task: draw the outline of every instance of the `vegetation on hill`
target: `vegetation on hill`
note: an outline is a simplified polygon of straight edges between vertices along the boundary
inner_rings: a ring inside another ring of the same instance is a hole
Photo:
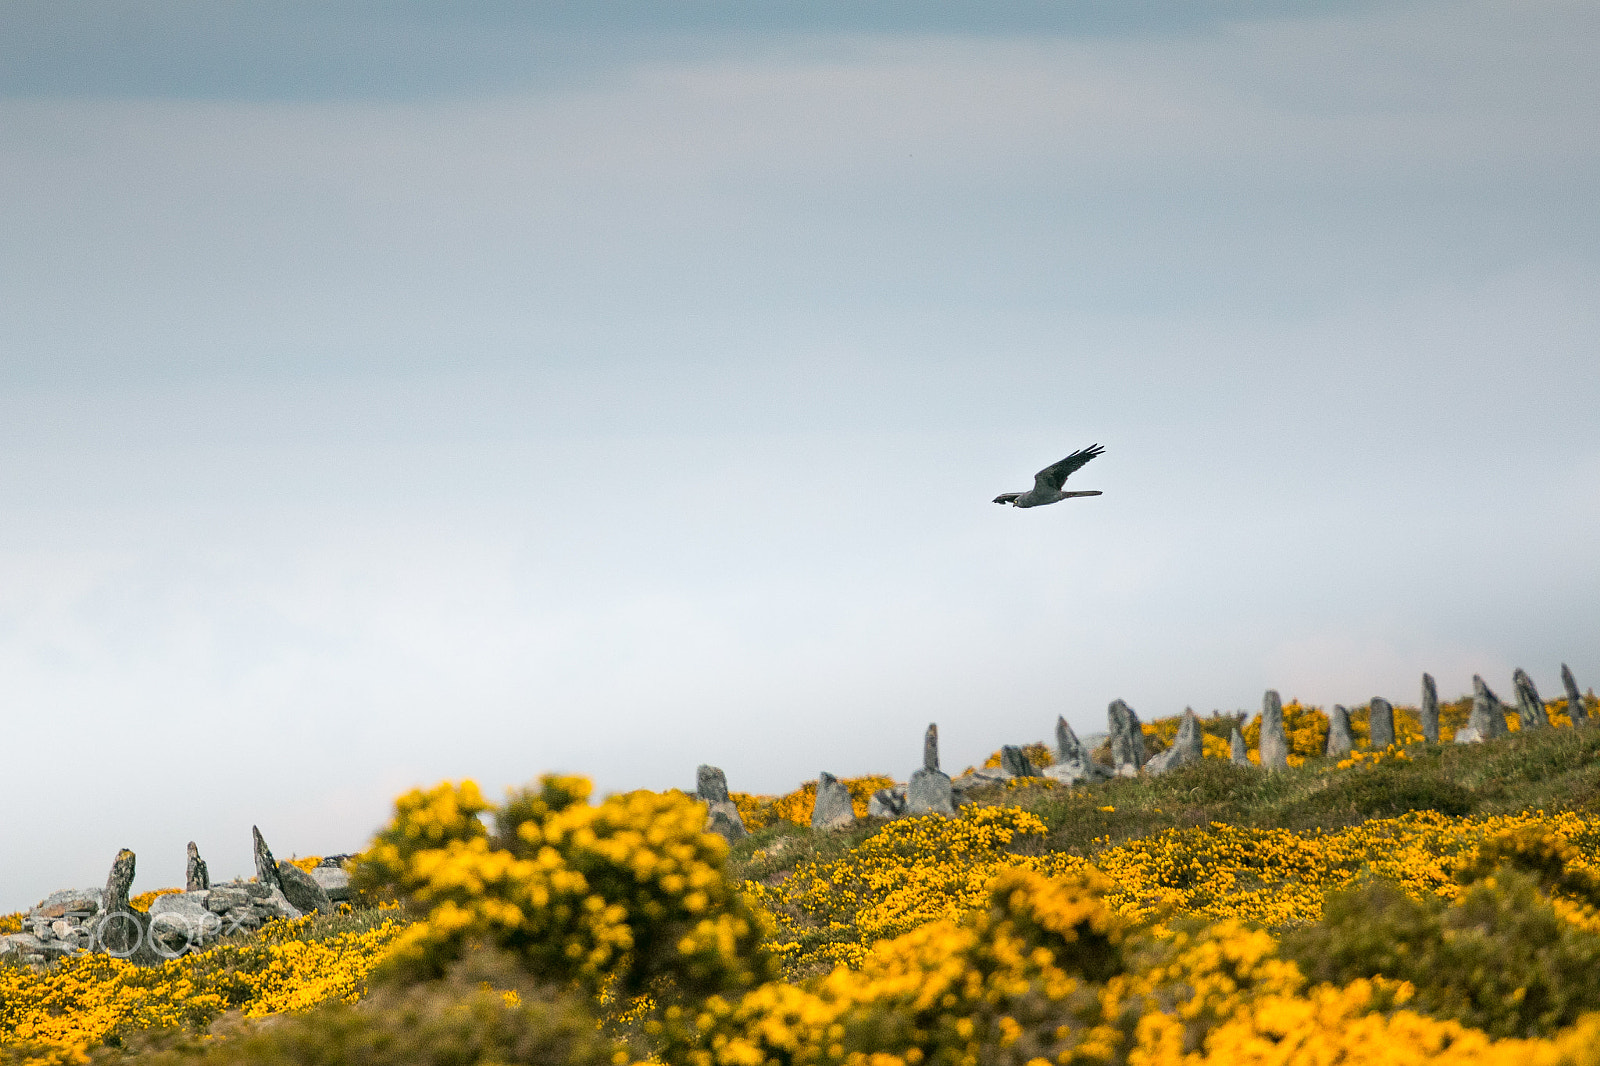
[[[1208,758],[1165,774],[1073,788],[1029,778],[980,789],[957,816],[865,821],[840,833],[806,829],[813,792],[736,799],[757,831],[732,848],[702,832],[703,808],[682,794],[631,793],[591,804],[582,778],[547,778],[492,805],[468,782],[408,794],[360,862],[357,884],[390,907],[270,925],[258,933],[145,970],[104,956],[73,959],[44,971],[0,963],[0,1064],[44,1066],[141,1060],[136,1066],[239,1066],[245,1062],[433,1065],[663,1063],[669,1066],[872,1066],[1400,1062],[1599,1065],[1600,1007],[1600,727],[1569,727],[1557,702],[1556,729],[1517,731],[1493,744],[1426,746],[1397,709],[1398,745],[1335,762],[1317,756],[1318,708],[1286,706],[1299,764],[1274,775],[1221,758],[1232,717],[1205,719]],[[852,789],[859,815],[882,778],[860,778]],[[1171,741],[1175,719],[1147,725],[1152,749]],[[1364,744],[1364,708],[1351,721]]]

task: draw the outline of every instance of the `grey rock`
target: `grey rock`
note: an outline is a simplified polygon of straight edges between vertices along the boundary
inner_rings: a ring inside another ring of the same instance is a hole
[[[217,914],[222,914],[230,911],[250,907],[253,897],[241,888],[231,885],[216,886],[209,890],[206,902],[207,908]]]
[[[708,808],[706,831],[718,834],[730,843],[749,835],[736,805],[731,799],[723,771],[718,767],[702,765],[697,768],[697,798],[706,803]]]
[[[1147,758],[1143,732],[1137,715],[1122,699],[1116,699],[1108,706],[1108,727],[1112,761],[1117,774],[1123,776],[1135,776],[1143,767]]]
[[[266,917],[277,917],[291,920],[303,917],[303,913],[288,899],[281,888],[274,887],[269,896],[264,899],[257,899],[253,907],[255,912]]]
[[[979,767],[968,771],[952,781],[952,785],[957,789],[975,789],[1004,783],[1012,779],[1012,775],[1003,769],[995,767]]]
[[[906,812],[911,815],[938,814],[953,818],[956,813],[956,798],[951,779],[940,770],[924,768],[913,773],[907,787],[905,802]]]
[[[1353,750],[1354,742],[1347,709],[1342,705],[1334,705],[1329,715],[1329,731],[1324,754],[1331,758],[1341,758],[1349,754]]]
[[[723,801],[714,805],[709,809],[705,831],[721,836],[728,844],[743,839],[748,833],[736,807],[731,801]]]
[[[1261,764],[1264,769],[1275,771],[1287,769],[1289,746],[1283,718],[1281,700],[1276,690],[1267,690],[1264,695],[1261,722],[1261,733],[1259,749]]]
[[[1056,728],[1056,763],[1045,769],[1044,776],[1068,784],[1102,780],[1110,776],[1109,771],[1093,759],[1088,748],[1079,739],[1063,717],[1058,717]]]
[[[724,772],[718,767],[702,764],[697,769],[697,778],[696,797],[704,802],[727,801],[730,797]]]
[[[1230,735],[1230,760],[1235,766],[1248,767],[1252,765],[1248,757],[1248,748],[1241,731],[1239,724],[1236,720]]]
[[[1436,685],[1433,677],[1425,672],[1422,676],[1422,690],[1420,712],[1421,723],[1424,739],[1431,744],[1438,744],[1440,736],[1439,727],[1439,704]]]
[[[898,787],[878,790],[870,797],[867,812],[869,817],[894,819],[905,815],[908,810],[905,791]]]
[[[253,851],[258,883],[269,888],[280,887],[277,872],[277,863],[273,856],[258,827],[252,826]]]
[[[1395,734],[1393,708],[1389,701],[1380,697],[1374,697],[1369,704],[1369,745],[1371,749],[1381,751],[1395,743]]]
[[[1457,730],[1452,741],[1457,744],[1480,743],[1486,739],[1475,725],[1468,724]]]
[[[855,824],[856,820],[849,790],[830,773],[822,772],[819,776],[811,825],[813,829],[832,829],[848,827]]]
[[[159,896],[152,904],[150,910],[150,935],[161,955],[171,957],[202,948],[212,942],[223,932],[224,920],[209,908],[209,890]]]
[[[337,866],[320,865],[310,870],[310,875],[327,895],[331,902],[336,903],[349,900],[352,896],[349,873]],[[740,830],[744,829],[741,821]]]
[[[301,913],[319,912],[326,914],[332,910],[332,904],[326,893],[311,875],[286,861],[277,862],[278,885],[286,899]]]
[[[1001,749],[1001,768],[1015,778],[1039,776],[1031,761],[1021,747],[1013,745],[1003,745]]]
[[[1199,722],[1191,707],[1186,709],[1177,734],[1172,745],[1149,760],[1145,766],[1146,772],[1152,774],[1163,773],[1177,766],[1199,762],[1203,757],[1203,738]]]
[[[1550,725],[1545,707],[1531,678],[1523,669],[1517,668],[1512,676],[1517,699],[1521,729],[1531,729],[1546,728]]]
[[[136,870],[136,855],[131,850],[124,848],[119,851],[112,865],[101,900],[102,909],[108,913],[120,913],[130,910],[129,895]]]
[[[1568,703],[1568,712],[1574,727],[1588,720],[1587,708],[1584,703],[1573,674],[1564,662],[1561,667],[1561,674],[1563,685]]]
[[[199,891],[209,889],[210,885],[208,871],[206,864],[200,856],[195,842],[191,841],[187,844],[186,880],[186,891]]]
[[[1474,692],[1473,703],[1466,729],[1457,732],[1456,742],[1465,743],[1495,739],[1505,736],[1508,731],[1505,719],[1503,706],[1498,698],[1479,675],[1473,675]],[[1473,731],[1465,741],[1461,735],[1469,730]]]
[[[44,943],[35,936],[28,933],[15,933],[0,938],[0,945],[6,945],[9,950],[18,953],[40,953],[44,947]],[[0,953],[5,953],[1,949]]]
[[[938,728],[936,723],[930,723],[925,733],[923,759],[923,770],[940,771]]]
[[[52,893],[30,910],[29,915],[52,919],[72,915],[85,917],[98,913],[101,908],[102,890],[97,888],[88,889],[66,889]]]

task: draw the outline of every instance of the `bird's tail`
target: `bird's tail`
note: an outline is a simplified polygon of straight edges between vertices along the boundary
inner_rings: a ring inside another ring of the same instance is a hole
[[[1096,496],[1104,493],[1099,490],[1087,490],[1083,491],[1071,491],[1063,493],[1063,497],[1077,497]]]

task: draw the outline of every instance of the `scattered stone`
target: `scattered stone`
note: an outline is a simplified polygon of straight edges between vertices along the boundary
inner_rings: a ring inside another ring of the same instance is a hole
[[[206,890],[210,887],[208,871],[206,864],[200,856],[195,842],[190,841],[187,846],[186,883],[186,891],[191,892]]]
[[[51,919],[73,916],[86,918],[99,912],[101,908],[102,889],[67,889],[52,893],[30,910],[29,917],[40,917]]]
[[[1374,696],[1369,705],[1369,727],[1370,749],[1380,751],[1395,743],[1394,717],[1392,704],[1384,698]]]
[[[1568,705],[1568,712],[1574,726],[1587,721],[1588,717],[1587,710],[1580,693],[1574,677],[1567,665],[1563,663],[1561,667],[1561,675]]]
[[[1012,779],[1012,774],[998,767],[978,767],[970,769],[952,781],[952,786],[958,790],[965,789],[975,789],[995,785],[1001,785]]]
[[[311,870],[309,874],[325,893],[333,904],[350,900],[352,896],[349,874],[341,867],[321,864]]]
[[[249,908],[253,898],[250,893],[238,884],[218,886],[208,890],[206,902],[207,909],[216,914],[224,914],[232,911]]]
[[[1498,698],[1479,675],[1473,675],[1474,694],[1472,708],[1466,726],[1457,731],[1454,741],[1458,743],[1472,743],[1495,739],[1506,734],[1507,730],[1503,707]]]
[[[706,831],[719,834],[730,843],[744,838],[748,833],[736,805],[731,799],[727,786],[724,772],[719,768],[702,764],[697,769],[696,797],[707,804],[708,810]]]
[[[897,785],[892,788],[878,790],[870,797],[867,814],[871,817],[892,819],[904,816],[908,811],[906,786]]]
[[[938,731],[937,723],[930,723],[925,732],[923,762],[923,770],[940,771]]]
[[[277,874],[277,864],[258,827],[252,826],[253,850],[258,883],[272,888],[279,885]]]
[[[1072,784],[1102,780],[1110,776],[1106,768],[1092,758],[1090,751],[1079,739],[1063,717],[1058,717],[1056,728],[1056,763],[1044,770],[1044,776],[1065,784]]]
[[[150,935],[159,953],[169,958],[201,949],[215,940],[224,930],[224,919],[209,908],[209,889],[161,896],[152,903],[150,910]]]
[[[294,908],[303,913],[316,911],[326,914],[332,910],[331,900],[313,877],[288,861],[279,861],[277,865],[278,885],[283,895]]]
[[[1273,771],[1287,769],[1289,746],[1285,728],[1280,697],[1276,690],[1267,690],[1264,695],[1259,750],[1262,768]]]
[[[1550,724],[1544,705],[1530,676],[1522,668],[1517,668],[1512,676],[1518,704],[1519,716],[1522,729],[1548,728]]]
[[[1021,747],[1012,745],[1004,745],[1001,749],[1001,769],[1014,778],[1022,778],[1039,776],[1031,761]]]
[[[1169,748],[1150,759],[1145,766],[1146,773],[1160,774],[1176,766],[1199,762],[1203,757],[1203,739],[1199,722],[1191,708],[1186,708],[1177,734],[1173,743]]]
[[[1146,762],[1146,748],[1141,724],[1135,712],[1122,699],[1116,699],[1108,706],[1108,721],[1111,756],[1116,773],[1121,776],[1135,776]]]
[[[847,788],[830,773],[822,772],[819,776],[811,822],[811,829],[831,829],[849,827],[856,821],[851,797]]]
[[[1420,711],[1421,724],[1424,738],[1430,744],[1439,744],[1439,705],[1436,685],[1433,677],[1425,672],[1422,676],[1422,693]]]
[[[1230,734],[1230,760],[1234,766],[1248,767],[1252,765],[1248,757],[1248,748],[1242,734],[1237,718]]]

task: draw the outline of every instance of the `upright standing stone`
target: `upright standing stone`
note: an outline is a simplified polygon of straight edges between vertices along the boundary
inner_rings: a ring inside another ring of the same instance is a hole
[[[1075,784],[1080,782],[1101,780],[1109,776],[1108,770],[1094,760],[1089,752],[1063,717],[1058,717],[1056,728],[1056,763],[1045,769],[1044,776],[1066,784]]]
[[[1010,774],[1015,778],[1033,777],[1039,776],[1030,759],[1021,747],[1012,745],[1003,745],[1001,751],[1001,769]]]
[[[1530,676],[1522,668],[1517,668],[1512,676],[1517,699],[1521,729],[1535,729],[1548,727],[1550,723],[1542,700]]]
[[[708,812],[706,830],[722,836],[730,843],[743,838],[748,834],[736,804],[731,800],[724,773],[720,768],[702,764],[697,769],[696,798],[707,804]]]
[[[1148,760],[1145,766],[1146,773],[1159,774],[1178,766],[1198,762],[1203,758],[1203,737],[1198,719],[1191,708],[1186,708],[1177,734],[1172,745],[1167,749]]]
[[[1393,708],[1389,701],[1380,697],[1374,697],[1369,703],[1369,728],[1370,748],[1378,752],[1395,744],[1395,734]]]
[[[131,907],[129,902],[131,886],[136,873],[136,854],[129,849],[124,848],[118,851],[109,873],[102,899],[101,909],[103,913],[109,914],[130,911]]]
[[[913,773],[907,787],[905,800],[906,812],[912,815],[937,814],[952,818],[956,813],[954,790],[949,777],[940,770],[923,768]]]
[[[1251,765],[1248,755],[1247,745],[1241,731],[1238,719],[1236,719],[1230,735],[1230,760],[1235,766],[1247,767]]]
[[[819,776],[811,825],[812,829],[832,829],[852,826],[856,820],[849,790],[830,773],[822,772]]]
[[[258,827],[252,826],[254,858],[258,883],[269,888],[281,888],[276,862]]]
[[[1485,741],[1504,736],[1507,730],[1503,707],[1498,698],[1479,675],[1473,675],[1474,692],[1472,708],[1466,726],[1456,732],[1455,743],[1469,743]]]
[[[1122,699],[1116,699],[1108,706],[1108,720],[1109,742],[1113,765],[1117,774],[1123,776],[1135,776],[1146,762],[1145,741],[1141,724],[1135,712]]]
[[[130,908],[129,895],[136,868],[135,852],[124,848],[118,852],[111,868],[102,897],[102,913],[95,930],[95,937],[99,947],[115,957],[145,961],[150,952],[145,942],[149,919]]]
[[[1260,756],[1262,768],[1269,770],[1283,770],[1288,768],[1289,745],[1284,722],[1280,697],[1276,690],[1267,690],[1264,695],[1261,721]]]
[[[1436,685],[1432,676],[1425,672],[1422,676],[1422,691],[1420,711],[1421,725],[1425,740],[1431,744],[1439,744],[1439,705]]]
[[[195,842],[191,841],[187,846],[186,883],[186,891],[190,892],[208,890],[210,886],[207,865],[200,856]]]
[[[1568,712],[1574,726],[1587,721],[1588,717],[1587,709],[1583,701],[1574,677],[1567,665],[1563,663],[1561,667],[1561,674],[1568,704]]]
[[[924,739],[923,768],[927,770],[940,771],[938,731],[937,723],[930,723],[926,730]]]
[[[1334,705],[1329,716],[1329,731],[1325,751],[1326,756],[1332,758],[1342,758],[1352,752],[1354,742],[1347,709],[1342,705]]]

